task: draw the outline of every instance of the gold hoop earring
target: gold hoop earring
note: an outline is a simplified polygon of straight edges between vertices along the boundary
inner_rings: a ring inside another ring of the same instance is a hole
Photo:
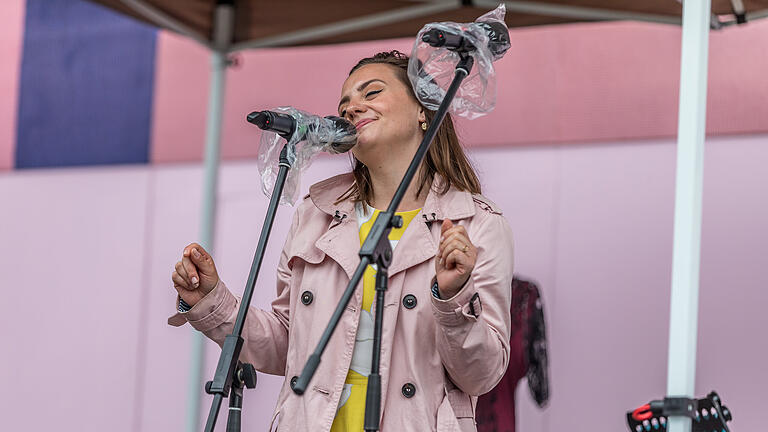
[[[426,122],[422,122],[421,125],[422,130],[426,131],[427,129],[427,124]]]

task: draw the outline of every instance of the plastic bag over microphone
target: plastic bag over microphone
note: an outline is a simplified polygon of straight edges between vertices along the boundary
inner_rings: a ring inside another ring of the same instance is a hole
[[[281,204],[294,205],[298,198],[301,173],[307,169],[316,155],[321,152],[325,152],[334,154],[347,152],[356,142],[356,133],[350,130],[350,124],[337,118],[327,118],[307,113],[292,107],[278,107],[271,111],[290,115],[296,122],[295,130],[287,144],[287,158],[290,164],[280,201]],[[262,190],[266,196],[271,196],[276,182],[279,169],[279,157],[281,151],[286,144],[286,139],[272,131],[264,130],[261,136],[257,158],[257,165],[261,180]]]
[[[470,54],[474,59],[474,66],[459,88],[449,109],[451,113],[470,119],[481,117],[494,109],[496,102],[496,76],[493,62],[501,58],[510,47],[509,38],[490,39],[496,33],[488,25],[492,24],[509,32],[504,21],[506,7],[501,3],[496,9],[485,14],[472,23],[443,22],[426,24],[419,32],[413,47],[408,68],[408,75],[417,98],[424,106],[431,110],[437,110],[444,97],[454,77],[455,67],[459,60],[459,53],[445,48],[436,48],[423,41],[421,36],[433,29],[437,29],[445,33],[461,35],[476,48]]]

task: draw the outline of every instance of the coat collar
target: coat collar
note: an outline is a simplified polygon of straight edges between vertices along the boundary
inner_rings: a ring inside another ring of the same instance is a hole
[[[445,194],[439,195],[431,187],[421,212],[412,222],[398,245],[398,251],[394,254],[389,273],[391,278],[397,273],[434,257],[436,253],[438,244],[434,236],[440,233],[439,222],[433,228],[434,222],[449,219],[453,221],[470,217],[475,214],[475,206],[471,193],[460,191],[452,186]],[[333,217],[327,232],[318,239],[315,246],[339,263],[350,279],[358,264],[359,236],[353,201],[349,199],[336,203],[339,197],[347,191],[354,181],[352,173],[346,173],[319,182],[310,187],[309,197],[317,208]],[[435,185],[440,185],[443,180],[439,175],[435,180]]]
[[[471,193],[457,190],[453,185],[446,193],[441,195],[435,192],[434,187],[429,190],[422,212],[431,221],[449,219],[453,221],[470,217],[475,214],[475,207]],[[341,214],[347,214],[350,219],[354,212],[354,203],[349,199],[336,203],[338,199],[355,182],[352,173],[344,173],[330,178],[315,184],[310,187],[309,197],[317,208],[334,217],[337,211]],[[444,180],[437,174],[433,186],[443,184]]]

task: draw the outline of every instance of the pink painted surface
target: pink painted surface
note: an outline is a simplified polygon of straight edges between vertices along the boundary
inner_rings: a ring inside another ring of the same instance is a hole
[[[466,124],[467,137],[477,144],[492,145],[586,142],[676,136],[677,126],[681,31],[679,27],[630,22],[556,26],[516,30],[512,32],[513,47],[500,62],[497,73],[504,79],[499,85],[499,102],[495,111],[487,116]],[[763,102],[768,96],[768,83],[761,71],[768,67],[768,46],[753,41],[768,38],[768,22],[757,21],[743,27],[711,33],[710,41],[707,132],[716,135],[768,131],[768,106]]]
[[[19,78],[23,41],[23,36],[25,0],[6,0],[0,3],[0,17],[2,17],[2,25],[0,25],[0,56],[3,60],[0,64],[0,121],[0,171],[13,168],[16,142],[16,128]]]
[[[461,122],[460,129],[470,146],[498,146],[540,143],[565,143],[621,140],[675,136],[677,127],[680,41],[680,27],[642,23],[620,22],[566,25],[512,30],[513,48],[498,64],[499,89],[497,109],[489,115],[471,122]],[[394,48],[410,53],[411,39],[400,39],[322,47],[255,50],[239,54],[241,65],[228,71],[224,115],[222,157],[226,159],[255,157],[258,145],[258,132],[243,120],[249,111],[290,104],[315,113],[329,114],[335,111],[341,85],[349,70],[359,58]],[[768,20],[712,33],[710,39],[708,133],[712,135],[768,132],[768,82],[762,72],[768,69],[768,45],[754,42],[768,38]],[[158,51],[153,140],[153,161],[201,160],[209,74],[208,55],[192,42],[161,32]]]
[[[8,348],[0,358],[0,378],[12,391],[0,393],[0,404],[8,409],[4,425],[9,430],[27,430],[30,417],[36,420],[35,429],[145,431],[183,429],[190,344],[190,328],[169,328],[164,321],[172,311],[174,295],[168,279],[182,246],[197,239],[201,176],[199,165],[55,169],[0,174],[0,194],[5,208],[0,225],[0,271],[4,276],[4,313],[0,315],[0,337]],[[611,432],[625,430],[623,415],[626,410],[665,393],[675,149],[670,139],[630,144],[612,141],[611,145],[476,149],[472,153],[487,195],[501,206],[516,235],[516,272],[540,281],[549,323],[552,399],[545,411],[535,409],[525,387],[518,388],[519,430],[529,432],[556,432],[572,429],[577,419],[591,418],[590,431]],[[768,206],[763,198],[768,176],[762,165],[768,158],[767,135],[710,138],[706,147],[697,395],[717,388],[734,412],[733,430],[760,430],[768,374],[764,367],[768,346],[763,342],[768,323],[764,244],[768,243]],[[221,275],[235,292],[243,289],[267,203],[260,190],[254,163],[236,162],[223,165],[214,255]],[[247,430],[263,430],[270,418],[282,377],[259,375],[259,389],[246,393],[244,422]],[[264,309],[274,297],[274,268],[293,210],[281,207],[253,302]],[[318,159],[303,178],[303,191],[314,181],[348,169],[344,157]],[[211,379],[219,347],[208,344],[205,379]],[[79,401],[87,402],[88,414],[78,414]],[[38,406],[45,406],[47,415],[40,418]],[[204,396],[203,417],[211,399]],[[45,382],[43,389],[29,382]]]
[[[210,71],[210,60],[207,51],[199,45],[173,33],[158,30],[156,45],[155,75],[153,99],[153,113],[151,131],[150,160],[154,162],[201,160],[204,146]]]
[[[768,345],[765,335],[768,330],[768,315],[765,311],[768,282],[768,253],[765,246],[768,242],[768,208],[765,204],[767,179],[765,173],[765,164],[768,159],[766,148],[767,135],[727,145],[709,146],[705,155],[705,178],[703,202],[701,276],[701,301],[700,308],[696,390],[703,393],[716,388],[734,408],[735,417],[733,430],[757,430],[764,427],[765,403],[765,390],[768,386],[768,372],[765,368]],[[745,414],[736,414],[735,407]]]
[[[0,336],[4,346],[0,360],[0,379],[8,390],[0,398],[3,409],[3,430],[114,431],[133,431],[134,406],[138,380],[137,355],[145,344],[139,333],[143,287],[149,286],[144,278],[147,205],[147,171],[133,168],[111,167],[86,170],[41,170],[0,175],[0,196],[4,197],[0,228],[0,272],[3,276],[3,312],[0,316]]]
[[[143,256],[146,262],[145,276],[149,282],[136,288],[142,291],[142,307],[134,313],[138,319],[141,337],[144,342],[143,350],[139,355],[136,404],[133,408],[135,431],[184,431],[185,419],[187,382],[190,368],[192,332],[188,329],[178,329],[168,326],[165,321],[176,298],[170,279],[174,264],[179,260],[178,251],[187,243],[197,239],[199,229],[201,170],[196,167],[184,165],[169,167],[163,170],[147,169],[149,187],[145,196],[152,215],[147,225],[149,244]]]

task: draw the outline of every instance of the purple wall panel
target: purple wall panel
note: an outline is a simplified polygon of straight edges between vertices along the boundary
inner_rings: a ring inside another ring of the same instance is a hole
[[[83,0],[27,0],[23,54],[19,86],[17,136],[15,163],[16,168],[26,168],[135,163],[149,162],[150,133],[156,29],[96,4]]]

